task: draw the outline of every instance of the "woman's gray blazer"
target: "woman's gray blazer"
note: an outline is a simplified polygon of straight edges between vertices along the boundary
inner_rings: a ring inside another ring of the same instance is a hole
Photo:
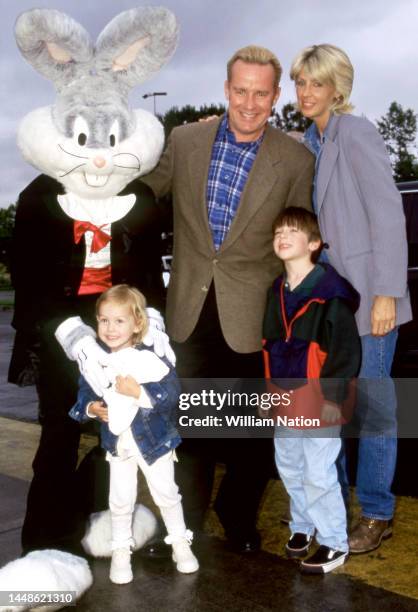
[[[384,142],[373,124],[366,119],[346,114],[340,116],[332,115],[327,126],[317,177],[317,198],[319,225],[323,239],[329,246],[327,253],[330,262],[342,276],[346,277],[361,294],[361,304],[356,317],[360,335],[370,334],[371,330],[370,314],[374,295],[391,296],[396,298],[396,319],[398,325],[411,319],[411,309],[407,286],[407,244],[405,222],[401,198],[392,178],[392,171]]]

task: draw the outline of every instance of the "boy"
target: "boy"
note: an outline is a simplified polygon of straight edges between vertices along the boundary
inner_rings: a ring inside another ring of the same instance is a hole
[[[316,218],[313,214],[302,208],[289,207],[280,213],[273,226],[274,237],[273,246],[275,253],[284,264],[285,274],[275,280],[269,291],[263,329],[267,364],[267,377],[285,379],[298,378],[292,384],[290,415],[302,417],[319,416],[320,430],[295,428],[303,419],[289,421],[293,427],[280,426],[277,418],[275,443],[276,463],[281,478],[290,496],[291,537],[286,546],[287,555],[292,558],[303,558],[308,552],[315,532],[319,547],[315,553],[301,562],[301,571],[307,573],[326,573],[345,563],[348,553],[346,511],[338,480],[335,462],[341,448],[340,429],[342,404],[346,403],[350,385],[346,382],[356,376],[360,365],[361,349],[354,316],[359,304],[359,296],[352,286],[328,264],[316,262],[323,247]]]

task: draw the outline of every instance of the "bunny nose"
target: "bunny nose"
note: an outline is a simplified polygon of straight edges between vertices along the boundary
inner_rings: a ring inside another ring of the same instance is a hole
[[[93,160],[94,165],[99,168],[103,168],[106,164],[106,160],[102,157],[100,156],[96,156]]]

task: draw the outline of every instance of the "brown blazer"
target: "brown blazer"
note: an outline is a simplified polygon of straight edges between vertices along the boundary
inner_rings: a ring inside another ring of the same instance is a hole
[[[283,208],[292,205],[311,209],[311,192],[314,158],[305,147],[276,129],[267,126],[264,138],[247,181],[238,210],[227,237],[217,253],[214,248],[208,221],[206,194],[207,180],[212,148],[220,120],[190,124],[173,129],[159,164],[154,171],[141,179],[151,187],[158,198],[172,192],[174,216],[174,241],[173,260],[167,299],[167,328],[172,340],[184,342],[195,328],[210,285],[214,282],[220,322],[225,339],[233,350],[244,353],[260,350],[262,345],[262,325],[267,291],[273,280],[281,271],[281,264],[272,249],[272,223]]]

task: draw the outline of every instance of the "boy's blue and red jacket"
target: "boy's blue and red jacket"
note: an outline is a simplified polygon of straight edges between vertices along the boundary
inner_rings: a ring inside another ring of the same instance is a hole
[[[282,380],[276,382],[280,388],[296,389],[304,403],[299,402],[297,410],[303,410],[303,414],[311,416],[318,411],[319,405],[325,400],[341,405],[347,397],[347,382],[357,376],[361,361],[361,345],[354,316],[360,301],[358,292],[328,264],[320,263],[314,268],[293,292],[286,289],[284,276],[277,277],[269,291],[263,327],[266,378]],[[317,406],[307,406],[306,401],[319,390],[322,395]],[[300,390],[308,384],[308,380],[312,380],[309,394]],[[299,379],[293,382],[287,379]]]

